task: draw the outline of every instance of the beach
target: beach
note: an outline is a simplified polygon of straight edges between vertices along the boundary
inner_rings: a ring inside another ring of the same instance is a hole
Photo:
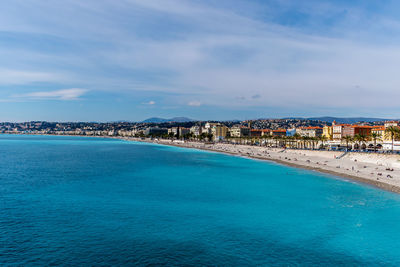
[[[272,148],[267,147],[243,145],[220,143],[211,144],[193,141],[186,141],[158,140],[131,138],[124,138],[122,139],[155,143],[165,145],[170,145],[179,147],[199,149],[223,153],[262,160],[267,160],[299,168],[307,169],[339,176],[359,182],[368,184],[391,192],[400,193],[400,155],[369,153],[364,153],[335,151],[302,150],[294,149]]]

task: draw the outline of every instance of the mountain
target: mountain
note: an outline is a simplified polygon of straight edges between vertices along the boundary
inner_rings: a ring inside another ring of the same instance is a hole
[[[313,120],[318,120],[331,123],[334,121],[335,121],[338,123],[344,123],[351,124],[359,122],[367,122],[386,121],[391,119],[375,118],[357,117],[339,118],[341,117],[315,117],[313,118],[308,118],[306,119]]]
[[[144,123],[161,123],[169,121],[166,119],[154,117],[141,121]]]
[[[174,122],[188,122],[195,121],[191,119],[186,117],[175,117],[167,121]]]
[[[157,123],[174,122],[188,122],[193,121],[192,119],[184,117],[176,117],[169,119],[155,117],[149,118],[141,122],[144,123]]]

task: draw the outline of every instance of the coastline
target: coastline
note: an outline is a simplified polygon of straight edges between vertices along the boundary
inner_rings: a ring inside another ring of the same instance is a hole
[[[321,165],[318,161],[313,163],[310,156],[305,156],[303,161],[299,160],[293,161],[289,156],[294,156],[293,152],[297,153],[298,156],[302,152],[322,153],[327,151],[314,151],[296,150],[294,151],[271,148],[261,147],[263,149],[268,152],[269,157],[252,154],[240,153],[227,149],[218,149],[211,147],[215,145],[198,145],[202,143],[193,142],[177,143],[161,140],[156,141],[148,140],[143,140],[135,138],[116,138],[130,141],[134,141],[186,148],[189,148],[220,153],[265,161],[273,162],[287,166],[302,169],[315,171],[321,173],[335,176],[353,181],[387,191],[400,194],[400,171],[398,168],[392,171],[387,171],[385,166],[362,161],[355,161],[359,164],[363,164],[363,169],[369,169],[374,168],[375,170],[376,177],[371,173],[361,172],[359,167],[352,170],[348,168],[336,168],[340,170],[332,170],[332,166],[325,165]],[[346,166],[352,163],[350,158],[354,158],[354,154],[360,154],[351,152],[343,158],[333,160]],[[230,146],[241,146],[253,150],[261,148],[242,145],[221,144],[219,145],[223,147]],[[283,153],[280,155],[287,155],[284,157],[275,155],[279,153]],[[331,152],[331,154],[340,154],[340,152]],[[393,157],[393,155],[380,155],[384,157],[386,156]],[[392,177],[388,179],[387,174]],[[378,173],[382,173],[382,175],[378,175]],[[400,161],[400,155],[398,160]]]
[[[335,159],[344,152],[327,151],[295,150],[244,145],[224,144],[221,143],[209,144],[192,141],[178,142],[162,139],[158,140],[144,139],[131,137],[109,136],[92,136],[70,135],[49,135],[53,136],[90,137],[98,138],[115,139],[148,143],[185,148],[197,149],[202,150],[259,160],[273,162],[287,166],[302,169],[310,170],[339,177],[375,187],[376,188],[395,193],[400,194],[400,155],[384,155],[350,152],[339,159]],[[39,134],[45,136],[47,134]]]

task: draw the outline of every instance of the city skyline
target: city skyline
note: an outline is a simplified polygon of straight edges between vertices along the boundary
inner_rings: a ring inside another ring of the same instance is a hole
[[[0,121],[29,121],[36,120],[59,121],[141,121],[150,117],[176,117],[183,116],[198,120],[220,120],[295,117],[317,117],[321,116],[398,118],[397,100],[400,96],[400,92],[397,88],[400,81],[396,72],[400,54],[397,34],[400,30],[398,15],[400,4],[394,1],[318,1],[222,1],[157,0],[85,1],[69,1],[57,2],[25,0],[3,3],[0,13],[0,53],[2,60],[0,67]]]

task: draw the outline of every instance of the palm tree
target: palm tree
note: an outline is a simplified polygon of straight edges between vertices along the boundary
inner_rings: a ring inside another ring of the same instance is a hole
[[[346,150],[348,150],[348,144],[353,141],[353,138],[351,136],[345,135],[347,136],[343,136],[342,139],[343,140],[346,142]]]
[[[392,154],[394,150],[394,139],[399,136],[400,132],[398,127],[390,126],[385,129],[385,133],[386,133],[390,134],[392,143]]]
[[[264,146],[266,146],[267,148],[268,144],[268,139],[271,138],[267,135],[266,134],[262,135],[262,137]]]
[[[200,134],[199,139],[201,141],[203,141],[206,137],[206,132],[205,134],[204,132]]]
[[[298,147],[299,142],[297,141],[301,140],[301,138],[300,134],[296,133],[293,135],[293,139],[294,137],[296,144],[297,149]]]
[[[310,142],[311,141],[313,151],[315,148],[315,143],[318,139],[315,137],[309,137]]]
[[[207,136],[208,141],[211,142],[214,136],[212,133],[208,133]]]
[[[269,147],[273,147],[273,141],[274,137],[270,135],[268,138],[269,142]]]
[[[303,149],[309,148],[308,147],[308,143],[309,137],[307,136],[302,136],[303,144]]]
[[[190,133],[186,133],[183,137],[184,140],[189,140],[193,139],[193,135],[194,136],[192,132],[188,132]]]
[[[264,146],[267,146],[267,136],[266,135],[262,135],[261,138],[262,138],[262,142]]]
[[[376,152],[376,144],[378,139],[381,139],[379,134],[378,134],[374,132],[370,134],[370,138],[374,141],[374,152]]]
[[[290,144],[290,138],[289,138],[286,136],[282,136],[282,139],[284,143],[284,147],[287,148],[287,146],[288,140]]]
[[[357,134],[354,136],[354,140],[358,142],[359,149],[361,150],[362,143],[365,142],[366,138],[366,136],[361,134]]]
[[[293,136],[287,136],[286,139],[288,140],[290,148],[293,148],[294,138]]]
[[[321,143],[323,149],[324,147],[324,141],[327,141],[329,139],[324,135],[323,135],[319,137],[319,141],[320,140],[322,144]]]
[[[275,139],[275,144],[277,148],[278,146],[278,141],[280,138],[281,137],[277,135],[272,138]]]

